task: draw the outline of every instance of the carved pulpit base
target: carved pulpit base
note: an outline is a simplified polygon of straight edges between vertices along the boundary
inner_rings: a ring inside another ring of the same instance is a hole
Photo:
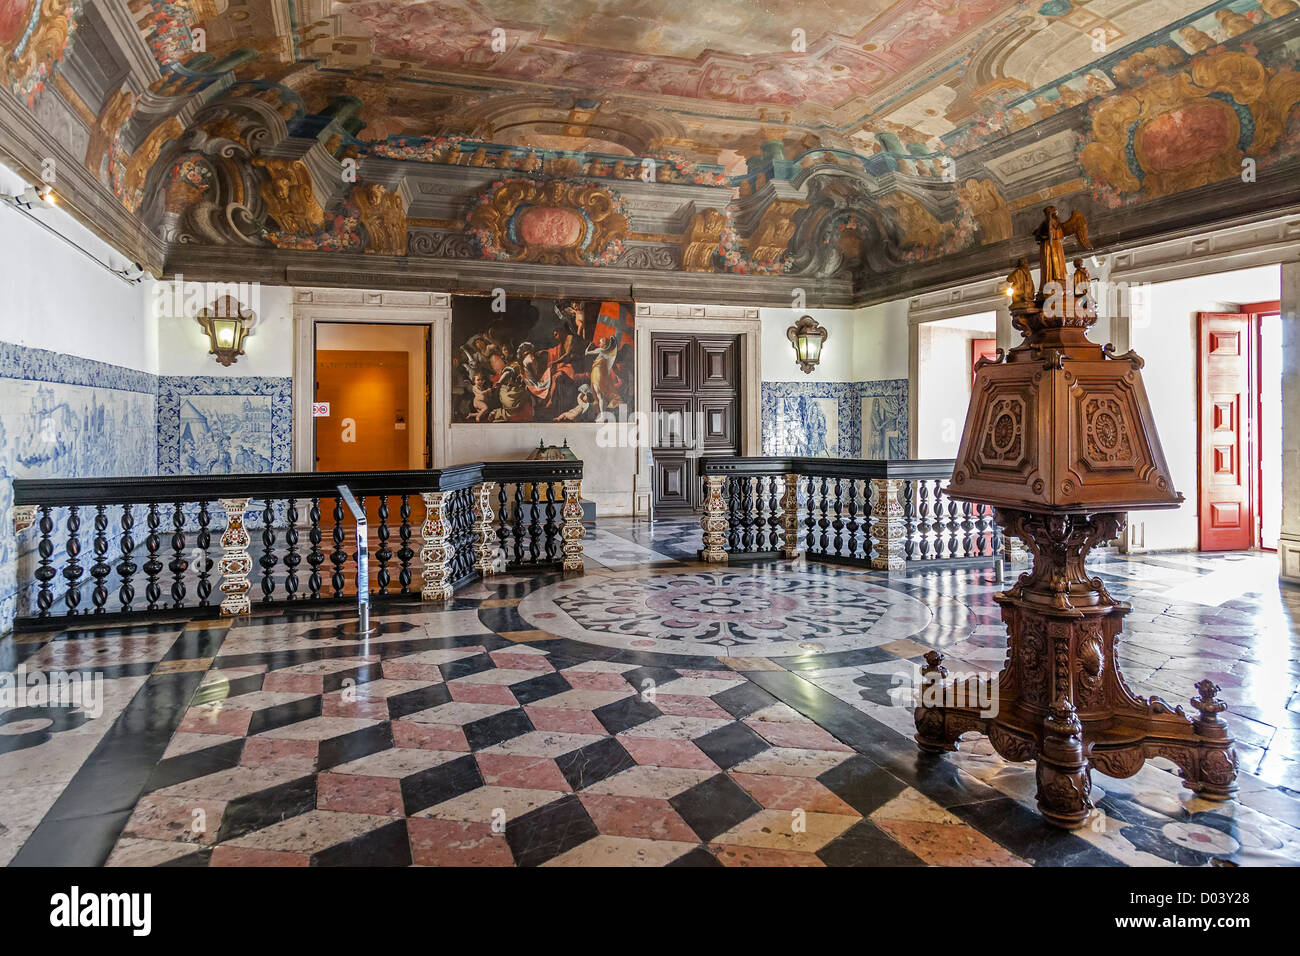
[[[1012,588],[995,596],[1009,633],[1008,656],[996,682],[978,676],[950,683],[939,652],[926,653],[919,702],[915,710],[916,740],[925,753],[954,751],[962,734],[973,731],[986,733],[998,754],[1011,761],[1037,760],[1038,806],[1047,821],[1070,830],[1084,825],[1092,812],[1091,769],[1119,779],[1135,775],[1148,757],[1166,757],[1179,767],[1186,787],[1209,800],[1227,800],[1237,791],[1235,744],[1220,714],[1227,706],[1216,696],[1220,688],[1208,679],[1198,682],[1190,705],[1199,713],[1194,718],[1158,697],[1139,698],[1125,685],[1114,655],[1128,604],[1111,598],[1100,578],[1089,578],[1083,563],[1093,546],[1113,538],[1123,525],[1124,514],[1051,515],[997,509],[995,516],[1008,535],[1019,536],[1033,555],[1033,566]]]

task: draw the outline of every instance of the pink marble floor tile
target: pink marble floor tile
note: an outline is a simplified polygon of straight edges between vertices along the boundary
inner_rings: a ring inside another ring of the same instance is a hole
[[[537,705],[529,705],[524,707],[525,712],[534,726],[539,731],[551,731],[572,733],[606,735],[607,731],[596,716],[590,711],[550,708]]]
[[[618,796],[605,794],[584,793],[579,795],[579,799],[601,834],[656,840],[663,840],[693,843],[698,842],[698,837],[667,800],[645,797]]]
[[[554,760],[549,758],[507,754],[478,753],[476,757],[485,785],[540,790],[571,791],[571,786],[560,771]]]
[[[639,765],[705,770],[714,770],[718,769],[716,764],[690,740],[647,738],[621,737],[619,742]]]
[[[357,774],[336,774],[327,772],[317,776],[317,809],[394,816],[405,816],[405,811],[400,782],[397,778],[368,776]]]
[[[423,724],[402,720],[395,720],[391,725],[395,746],[402,748],[415,748],[446,751],[469,752],[470,748],[462,728],[442,725]]]
[[[413,861],[416,865],[433,866],[514,866],[514,860],[504,833],[493,832],[491,824],[484,822],[472,822],[431,818],[410,818],[407,823]]]

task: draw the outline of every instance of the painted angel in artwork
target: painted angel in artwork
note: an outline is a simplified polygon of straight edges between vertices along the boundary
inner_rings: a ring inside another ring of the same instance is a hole
[[[614,368],[615,358],[619,349],[618,337],[615,335],[599,340],[586,350],[585,355],[592,357],[590,372],[590,384],[596,400],[601,417],[622,404]]]

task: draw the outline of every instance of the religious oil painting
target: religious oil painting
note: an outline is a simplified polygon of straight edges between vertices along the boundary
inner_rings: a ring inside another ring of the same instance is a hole
[[[625,419],[634,409],[634,314],[631,302],[617,301],[459,296],[453,297],[452,423],[600,422]]]

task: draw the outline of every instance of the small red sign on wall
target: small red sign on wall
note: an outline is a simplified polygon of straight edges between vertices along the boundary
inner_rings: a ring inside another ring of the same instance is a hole
[[[330,417],[330,402],[313,402],[313,417],[320,418]]]

